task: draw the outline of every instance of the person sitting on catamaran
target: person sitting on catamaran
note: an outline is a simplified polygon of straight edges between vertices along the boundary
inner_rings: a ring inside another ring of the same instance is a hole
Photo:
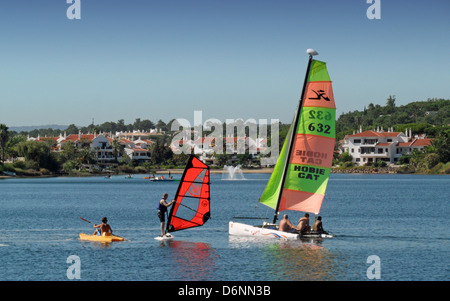
[[[296,229],[294,225],[289,221],[288,216],[287,214],[284,214],[283,219],[280,221],[279,226],[279,231],[287,232],[291,232]]]
[[[165,227],[165,215],[167,212],[167,208],[171,206],[175,201],[175,200],[170,201],[172,202],[167,203],[166,201],[168,197],[168,193],[164,193],[162,198],[159,202],[157,207],[158,211],[158,216],[160,220],[161,224],[161,237],[165,235],[164,229]]]
[[[324,233],[328,234],[328,232],[323,230],[322,220],[321,216],[318,216],[318,217],[314,224],[313,225],[312,230],[315,231],[316,231],[320,233]]]
[[[307,213],[305,213],[304,217],[300,218],[297,225],[296,229],[301,232],[309,231],[311,229],[309,223],[309,214]]]
[[[101,221],[102,221],[102,224],[94,224],[93,227],[96,228],[96,229],[93,235],[97,235],[102,236],[103,233],[106,233],[106,235],[111,235],[113,231],[109,224],[107,224],[107,217],[103,217]]]

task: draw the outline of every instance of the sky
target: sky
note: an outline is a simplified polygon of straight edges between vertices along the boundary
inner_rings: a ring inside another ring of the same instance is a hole
[[[73,0],[1,0],[0,6],[0,122],[10,127],[17,126],[58,124],[83,126],[124,119],[126,124],[134,122],[136,118],[168,122],[174,118],[182,118],[194,123],[194,111],[201,111],[202,121],[214,118],[224,122],[228,119],[277,119],[284,123],[290,123],[300,97],[308,59],[305,49],[312,48],[320,53],[315,59],[325,61],[332,81],[338,116],[349,111],[362,110],[370,103],[384,105],[389,95],[396,95],[396,106],[432,98],[450,98],[450,0],[378,0],[380,19],[368,19],[367,11],[376,0],[316,1],[296,0],[80,0],[80,19],[68,19],[67,11],[72,12]]]

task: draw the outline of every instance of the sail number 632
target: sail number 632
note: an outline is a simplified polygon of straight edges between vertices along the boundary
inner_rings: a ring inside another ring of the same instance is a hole
[[[320,133],[325,132],[323,133],[330,134],[330,129],[331,129],[330,125],[325,125],[321,123],[310,123],[308,126],[308,130],[312,132],[315,131],[319,132]]]
[[[311,110],[309,112],[309,119],[327,120],[331,120],[331,116],[332,117],[330,112],[326,111],[325,112],[323,111],[317,110],[319,111]]]
[[[311,110],[307,113],[309,118],[311,121],[311,119],[319,121],[323,120],[327,121],[331,120],[332,116],[331,112],[325,111],[317,110]],[[315,132],[330,134],[331,126],[329,125],[318,122],[318,123],[313,122],[308,125],[308,130],[312,132],[317,131]]]

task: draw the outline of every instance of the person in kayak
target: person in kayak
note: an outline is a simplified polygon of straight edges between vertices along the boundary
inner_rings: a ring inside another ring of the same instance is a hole
[[[96,229],[93,235],[98,235],[102,236],[103,233],[106,233],[106,235],[111,235],[113,231],[109,224],[107,224],[107,217],[103,217],[102,220],[102,224],[94,224],[94,226],[92,227],[96,228]]]
[[[295,226],[289,221],[288,216],[287,214],[284,214],[283,219],[280,221],[279,226],[279,231],[288,232],[292,232],[293,229],[295,229]]]
[[[172,202],[167,203],[166,201],[168,197],[168,193],[164,193],[162,199],[160,199],[160,200],[157,207],[158,211],[158,216],[160,220],[161,224],[161,237],[165,235],[164,229],[165,227],[165,215],[167,211],[167,208],[171,206],[175,201],[175,200],[170,201]]]

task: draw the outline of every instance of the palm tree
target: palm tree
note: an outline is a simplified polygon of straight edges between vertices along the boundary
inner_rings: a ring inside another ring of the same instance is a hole
[[[96,162],[96,157],[94,153],[88,148],[82,148],[79,153],[78,158],[79,162],[82,164],[92,164]]]
[[[5,150],[6,144],[9,138],[9,136],[8,127],[4,124],[0,124],[0,146],[2,150],[1,157],[1,164],[3,164],[5,159]]]
[[[117,163],[118,159],[119,154],[122,156],[124,152],[124,146],[120,143],[118,138],[117,137],[112,141],[111,146],[113,150],[113,154]]]

